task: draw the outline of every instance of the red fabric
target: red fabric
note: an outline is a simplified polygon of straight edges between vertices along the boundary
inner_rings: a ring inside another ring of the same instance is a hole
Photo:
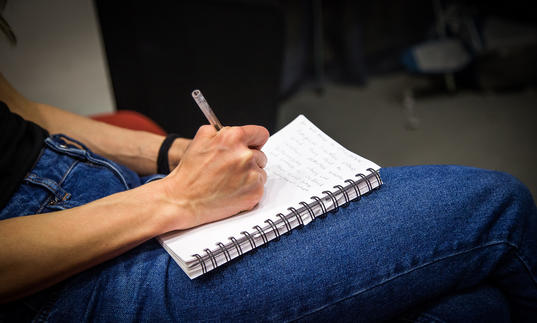
[[[92,119],[110,124],[124,128],[135,130],[139,130],[146,131],[165,136],[166,132],[157,124],[153,121],[144,115],[140,113],[134,111],[128,110],[120,110],[114,113],[102,114],[91,116]]]

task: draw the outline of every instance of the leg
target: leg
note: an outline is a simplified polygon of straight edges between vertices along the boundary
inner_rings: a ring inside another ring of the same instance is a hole
[[[485,322],[492,323],[511,322],[510,307],[502,292],[493,286],[485,285],[473,289],[446,296],[438,300],[434,300],[399,317],[395,322]]]
[[[385,185],[379,190],[324,219],[320,219],[280,240],[191,281],[155,241],[151,241],[115,259],[76,276],[67,281],[49,315],[50,321],[71,319],[102,320],[117,319],[143,321],[166,320],[280,320],[333,318],[352,321],[374,321],[394,318],[408,310],[434,299],[471,289],[486,282],[493,282],[508,300],[515,321],[537,316],[536,258],[537,216],[535,205],[527,189],[511,176],[502,173],[451,166],[424,166],[383,169],[382,174]]]
[[[91,153],[85,147],[71,145],[64,141],[64,137],[56,135],[46,139],[46,147],[41,151],[39,159],[23,180],[18,189],[4,208],[0,210],[0,219],[43,213],[71,208],[87,203],[99,198],[141,185],[140,178],[133,172],[120,165],[114,163]],[[0,322],[18,321],[22,322],[31,320],[39,313],[44,313],[45,318],[53,305],[61,286],[60,284],[16,302],[0,305]]]

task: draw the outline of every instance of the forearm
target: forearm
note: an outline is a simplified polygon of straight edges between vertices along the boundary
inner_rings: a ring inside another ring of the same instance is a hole
[[[129,191],[118,193],[77,208],[56,212],[14,218],[0,222],[0,296],[0,301],[5,302],[38,291],[97,264],[112,258],[161,233],[180,227],[183,219],[189,215],[176,204],[171,204],[164,198],[158,183],[154,182]],[[173,218],[173,225],[169,220]]]
[[[90,149],[98,154],[127,166],[140,174],[149,174],[156,173],[156,165],[158,150],[164,138],[163,136],[141,131],[135,131],[114,126],[100,122],[66,111],[44,104],[35,104],[35,108],[38,112],[34,114],[27,113],[20,115],[26,119],[33,121],[45,128],[51,133],[61,133],[80,141],[89,147]]]
[[[41,104],[30,101],[15,90],[0,73],[0,99],[6,103],[12,112],[16,113],[25,119],[34,122],[47,130],[51,134],[62,133],[82,142],[95,152],[107,158],[127,166],[140,174],[151,174],[156,172],[156,164],[159,148],[165,137],[142,131],[135,131],[106,124],[45,104]],[[175,140],[169,151],[170,170],[176,166],[189,143],[187,139],[180,138]]]

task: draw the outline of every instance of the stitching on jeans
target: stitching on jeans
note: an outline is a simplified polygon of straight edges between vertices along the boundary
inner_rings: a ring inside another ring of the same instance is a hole
[[[76,159],[74,159],[73,163],[72,163],[63,176],[60,180],[58,184],[61,186],[67,177],[72,171],[77,164],[81,162]]]
[[[445,323],[446,323],[446,321],[439,318],[438,317],[428,313],[426,312],[422,312],[424,313],[420,313],[419,315],[431,320],[433,320],[432,322]],[[431,322],[432,321],[427,320],[429,321],[425,321],[427,322]],[[422,322],[423,322],[423,320],[419,320]]]
[[[537,288],[537,278],[535,277],[534,276],[530,268],[530,267],[524,257],[518,253],[518,249],[515,245],[515,254],[519,260],[523,265],[529,275],[533,281]]]
[[[105,160],[101,160],[100,158],[96,157],[89,153],[89,149],[83,145],[84,144],[79,143],[81,146],[86,148],[86,150],[83,150],[82,156],[79,154],[68,149],[61,149],[56,146],[54,141],[50,140],[51,142],[47,142],[49,138],[45,140],[49,145],[49,147],[57,152],[73,157],[75,159],[83,159],[93,164],[101,166],[106,168],[116,175],[120,180],[124,186],[128,191],[129,187],[127,182],[122,173],[111,163]],[[67,139],[78,143],[77,141],[65,136],[61,136],[67,138]],[[76,148],[80,151],[81,149]]]
[[[87,159],[91,162],[102,166],[109,167],[112,171],[121,181],[127,191],[129,187],[122,173],[112,164],[108,162],[94,157],[88,153],[86,155]]]
[[[35,213],[36,214],[40,214],[43,210],[48,204],[51,200],[53,198],[49,196],[47,199],[46,198],[44,202],[43,202]]]
[[[488,247],[500,245],[504,244],[510,247],[515,249],[515,251],[519,249],[518,246],[508,241],[502,241],[492,241],[486,244],[463,251],[448,255],[420,265],[406,271],[393,276],[378,283],[374,285],[360,290],[356,292],[346,296],[340,299],[329,304],[324,305],[301,316],[295,319],[295,321],[302,318],[306,317],[336,304],[364,293],[374,288],[378,287],[405,275],[409,274],[417,270],[453,257],[469,253],[476,250],[482,249]],[[525,263],[518,254],[518,252],[514,252],[517,257],[523,264],[527,271],[529,269]],[[533,281],[537,286],[537,282],[530,271],[528,273]]]
[[[49,189],[50,193],[56,196],[55,192],[58,190],[54,188],[48,184],[44,181],[39,180],[35,179],[28,179],[28,183],[29,182],[35,185],[40,185],[45,187]]]
[[[42,178],[33,173],[27,174],[26,180],[30,183],[37,185],[41,185],[47,187],[51,192],[54,197],[50,196],[44,200],[44,201],[35,212],[36,214],[40,214],[50,202],[52,200],[56,198],[56,193],[58,190],[53,188],[40,179]],[[59,188],[65,191],[65,195],[63,196],[61,200],[64,201],[72,195],[61,187],[67,176],[71,172],[75,165],[81,162],[75,159],[73,163],[70,166],[57,184]]]

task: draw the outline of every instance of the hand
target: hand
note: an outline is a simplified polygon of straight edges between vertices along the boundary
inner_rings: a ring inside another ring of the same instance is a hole
[[[265,154],[260,150],[270,135],[265,128],[258,126],[226,127],[217,132],[213,126],[206,125],[200,128],[182,158],[178,166],[173,170],[171,174],[161,181],[166,195],[166,199],[182,209],[184,216],[171,221],[171,230],[184,229],[225,218],[243,211],[252,209],[262,197],[264,184],[267,176],[264,168],[267,162]]]

